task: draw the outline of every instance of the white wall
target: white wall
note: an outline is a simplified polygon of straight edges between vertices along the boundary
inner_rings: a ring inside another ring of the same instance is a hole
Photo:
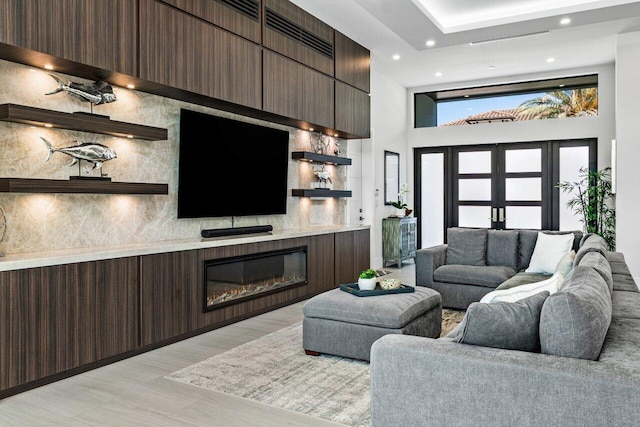
[[[409,170],[412,164],[407,154],[406,123],[407,114],[406,89],[378,72],[373,62],[371,72],[371,122],[372,132],[370,144],[363,144],[363,162],[362,179],[363,185],[364,217],[371,220],[371,267],[376,268],[382,267],[382,219],[394,213],[394,207],[384,205],[384,150],[400,152],[400,182],[409,182]]]
[[[640,182],[640,173],[638,169],[640,161],[640,121],[638,117],[638,101],[640,97],[640,82],[638,78],[638,71],[640,67],[640,32],[620,34],[617,41],[616,62],[616,122],[617,160],[616,228],[617,250],[623,253],[636,282],[640,284],[640,248],[638,244],[638,213],[640,209],[640,200],[638,196],[638,189]]]

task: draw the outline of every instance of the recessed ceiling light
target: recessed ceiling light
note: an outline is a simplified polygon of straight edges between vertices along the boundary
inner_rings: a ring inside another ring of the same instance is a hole
[[[489,69],[491,70],[496,68],[496,66],[494,65],[489,65],[488,68]]]
[[[394,54],[392,57],[393,60],[398,61],[400,59],[400,55],[398,54]]]
[[[551,57],[550,57],[546,59],[546,62],[551,63],[555,61],[555,58]]]
[[[564,85],[566,84],[560,84],[559,87],[561,87],[561,88],[566,86]]]
[[[132,84],[128,84],[125,86],[129,89],[133,89],[136,87]]]
[[[571,19],[567,17],[560,19],[560,24],[563,25],[569,25],[567,24],[571,23]]]
[[[464,98],[468,98],[471,96],[468,95],[464,95]]]
[[[431,47],[435,45],[436,44],[434,40],[431,39],[426,41],[426,46]]]
[[[441,77],[443,74],[443,73],[438,71],[438,72],[435,73],[436,78],[437,77]]]
[[[44,67],[45,69],[49,70],[53,70],[54,66],[53,68],[53,65],[49,64],[45,64]]]

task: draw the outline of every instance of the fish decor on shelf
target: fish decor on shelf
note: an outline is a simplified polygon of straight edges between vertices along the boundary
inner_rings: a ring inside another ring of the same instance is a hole
[[[117,100],[116,96],[111,85],[104,81],[97,81],[88,84],[84,83],[79,83],[70,81],[66,83],[58,77],[49,73],[50,76],[58,83],[58,87],[45,94],[46,95],[52,95],[63,91],[71,96],[84,102],[89,102],[93,105],[99,105],[113,102]]]
[[[104,145],[94,142],[85,142],[77,141],[78,145],[60,148],[56,148],[46,139],[41,137],[48,149],[48,154],[45,161],[48,161],[55,152],[60,152],[70,156],[73,160],[69,167],[77,164],[81,159],[94,164],[91,169],[101,169],[103,163],[111,159],[118,158],[114,150]]]

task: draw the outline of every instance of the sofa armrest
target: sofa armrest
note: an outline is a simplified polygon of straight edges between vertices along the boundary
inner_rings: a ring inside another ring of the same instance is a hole
[[[431,287],[434,281],[433,278],[433,272],[439,267],[445,264],[447,244],[441,244],[443,245],[432,246],[432,247],[416,250],[415,265],[416,286],[422,286]]]
[[[640,417],[640,370],[612,365],[594,361],[460,344],[444,339],[433,339],[403,335],[386,335],[374,343],[370,351],[372,427],[395,426],[443,426],[464,425],[487,426],[530,426],[553,425],[574,426],[597,425],[636,425]]]

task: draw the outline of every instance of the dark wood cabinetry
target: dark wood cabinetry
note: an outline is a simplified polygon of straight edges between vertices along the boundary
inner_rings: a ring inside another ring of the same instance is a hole
[[[137,258],[116,259],[49,267],[0,272],[0,373],[0,397],[3,390],[11,389],[122,353],[133,350],[138,344],[138,329]]]
[[[356,283],[360,273],[364,270],[370,268],[370,254],[369,250],[370,244],[370,234],[369,230],[357,230],[357,231],[338,233],[335,234],[335,280],[336,286],[346,283]]]
[[[370,97],[367,93],[339,81],[335,81],[335,127],[346,133],[355,137],[363,137],[368,138],[370,135]]]
[[[179,89],[257,109],[261,108],[261,50],[260,46],[166,5],[155,0],[140,0],[141,17],[140,22],[140,78]]]
[[[368,93],[370,90],[370,51],[338,31],[335,31],[335,78]]]
[[[138,11],[137,2],[128,0],[0,0],[0,7],[2,23],[0,27],[0,43],[16,46],[102,69],[134,76],[137,68],[137,31]]]
[[[263,38],[263,46],[288,57],[328,75],[333,76],[334,72],[333,52],[334,38],[334,29],[287,0],[263,0],[264,11]]]
[[[275,53],[268,51],[264,51],[264,96],[263,109],[268,112],[287,117],[295,117],[302,121],[312,125],[326,126],[334,129],[334,100],[333,79],[301,64]]]
[[[261,2],[258,0],[162,0],[162,1],[227,30],[257,43],[261,43]]]

